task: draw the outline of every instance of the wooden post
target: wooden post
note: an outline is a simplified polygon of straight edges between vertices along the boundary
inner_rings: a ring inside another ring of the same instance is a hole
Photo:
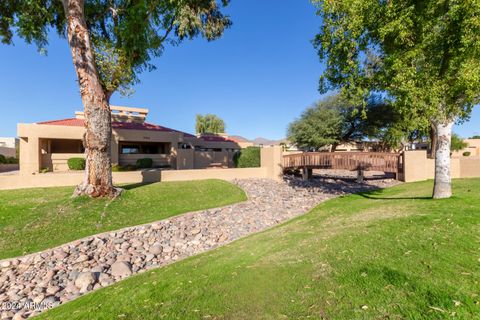
[[[312,177],[313,173],[313,169],[309,168],[305,166],[304,166],[302,170],[302,179],[305,180],[310,180]]]
[[[357,171],[357,183],[363,183],[364,181],[364,170],[360,168]]]

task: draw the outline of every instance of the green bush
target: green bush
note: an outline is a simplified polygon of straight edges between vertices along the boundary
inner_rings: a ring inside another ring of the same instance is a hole
[[[68,159],[67,163],[70,170],[84,170],[86,165],[86,162],[84,158],[72,158]]]
[[[18,164],[19,162],[19,160],[17,158],[13,157],[8,157],[7,159],[6,157],[6,162],[4,163],[11,164]]]
[[[153,165],[153,160],[150,158],[145,158],[141,159],[138,159],[136,162],[136,167],[140,169],[145,168],[151,168]]]
[[[1,154],[0,155],[0,164],[18,164],[19,162],[19,160],[15,157],[7,157]]]
[[[465,151],[467,152],[463,152],[463,156],[467,157],[471,155],[471,152],[469,151]]]
[[[233,158],[234,163],[236,168],[245,168],[260,167],[260,148],[258,147],[248,147],[244,149],[243,149],[235,154]]]

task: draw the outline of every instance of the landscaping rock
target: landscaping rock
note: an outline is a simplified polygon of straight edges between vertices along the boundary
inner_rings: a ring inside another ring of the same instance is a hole
[[[157,255],[162,253],[163,252],[163,248],[161,244],[160,243],[156,243],[150,247],[149,252],[154,255]]]
[[[95,279],[94,273],[90,272],[81,272],[75,280],[75,283],[74,281],[76,287],[79,288],[81,293],[84,293],[91,290],[96,280]]]
[[[111,267],[111,272],[112,276],[117,277],[124,277],[128,276],[132,274],[132,269],[131,265],[127,262],[123,261],[116,261]]]
[[[395,184],[394,180],[368,180],[368,176],[363,184],[354,183],[355,175],[348,172],[340,179],[335,179],[327,174],[313,180],[305,181],[289,176],[281,183],[270,180],[254,179],[233,181],[247,193],[248,201],[220,208],[184,214],[147,225],[128,228],[82,239],[66,245],[29,256],[0,261],[0,302],[31,301],[36,303],[47,302],[52,306],[72,300],[87,292],[106,286],[131,275],[152,268],[162,266],[225,244],[252,233],[260,231],[305,213],[322,201],[348,193],[371,190],[379,186],[383,187]],[[19,319],[33,316],[44,310],[25,310],[15,311],[15,315],[20,312]],[[8,319],[14,318],[14,313],[8,313]],[[7,313],[2,312],[1,317],[7,317]]]

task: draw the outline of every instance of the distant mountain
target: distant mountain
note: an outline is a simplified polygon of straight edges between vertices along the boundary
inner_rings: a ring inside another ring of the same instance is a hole
[[[272,140],[261,137],[258,137],[251,141],[256,145],[262,145],[267,146],[274,145],[278,145],[283,142],[285,142],[285,140],[284,139],[280,140]]]

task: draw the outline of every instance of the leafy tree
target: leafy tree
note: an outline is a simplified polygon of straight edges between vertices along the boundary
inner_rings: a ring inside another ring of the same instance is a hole
[[[480,139],[480,135],[475,135],[471,137],[469,138],[471,139]]]
[[[54,29],[62,37],[67,38],[76,72],[85,113],[86,134],[84,138],[87,159],[84,182],[76,187],[75,195],[86,194],[92,196],[116,196],[120,190],[112,186],[110,145],[111,137],[111,119],[109,105],[109,99],[113,92],[117,90],[128,92],[140,72],[154,69],[152,59],[161,55],[166,44],[176,45],[186,39],[191,39],[200,35],[209,40],[218,39],[231,23],[228,17],[222,14],[221,7],[228,5],[228,0],[154,0],[63,0],[59,1],[43,0],[1,0],[0,5],[0,40],[6,44],[11,44],[14,32],[28,43],[35,43],[41,51],[48,43],[49,30]]]
[[[224,133],[226,128],[225,124],[223,120],[217,116],[213,114],[208,114],[204,115],[198,114],[196,116],[196,130],[197,134],[215,134]]]
[[[463,140],[465,139],[461,138],[458,134],[453,133],[451,137],[451,151],[459,151],[468,147],[468,143]]]
[[[412,1],[341,0],[331,1],[313,0],[319,7],[319,14],[322,19],[322,28],[315,41],[321,60],[326,61],[327,67],[321,78],[320,89],[323,93],[330,89],[340,89],[345,93],[359,99],[373,91],[383,92],[387,94],[393,106],[399,109],[402,114],[408,114],[411,122],[407,124],[413,131],[419,123],[423,128],[430,124],[434,125],[436,138],[434,198],[446,198],[451,196],[450,155],[451,130],[454,123],[463,121],[470,115],[473,105],[478,102],[480,93],[480,20],[480,2],[474,0],[458,1],[444,0]]]
[[[301,117],[290,124],[288,131],[288,139],[302,149],[320,149],[326,146],[332,146],[331,151],[333,152],[339,144],[361,140],[367,138],[377,140],[382,150],[390,149],[399,147],[406,137],[401,116],[390,105],[385,104],[383,100],[376,96],[369,97],[365,107],[360,111],[360,107],[352,104],[347,98],[337,95],[328,97],[314,106],[305,110]]]
[[[304,111],[300,117],[300,118],[292,122],[289,126],[287,134],[288,140],[302,149],[319,149],[326,146],[340,143],[339,135],[341,134],[343,119],[338,106],[340,98],[336,97],[329,97]]]

